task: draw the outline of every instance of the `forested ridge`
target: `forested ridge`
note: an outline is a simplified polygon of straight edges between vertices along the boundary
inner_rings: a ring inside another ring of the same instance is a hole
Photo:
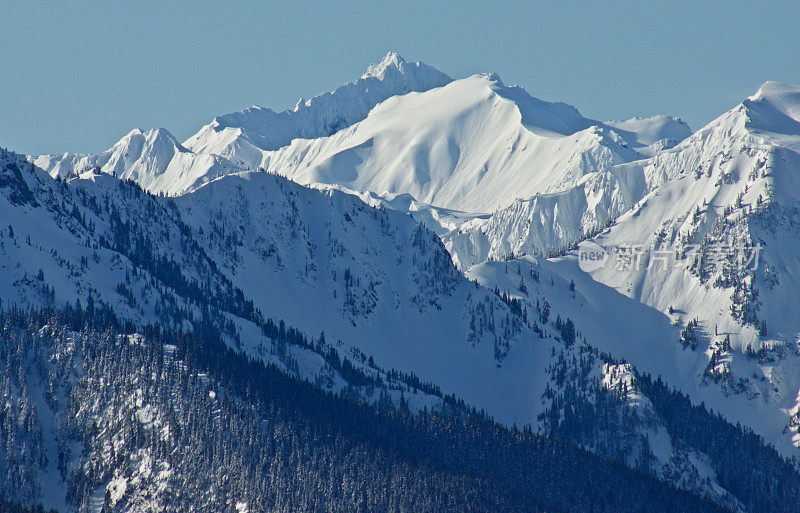
[[[146,327],[133,334],[107,312],[63,311],[25,312],[14,310],[2,314],[2,344],[0,348],[5,404],[2,415],[3,443],[9,448],[9,437],[24,450],[4,453],[4,493],[9,500],[25,501],[15,480],[25,480],[24,468],[47,468],[54,463],[66,478],[69,501],[81,512],[97,506],[109,511],[471,511],[723,511],[718,506],[663,483],[650,476],[566,443],[522,430],[505,428],[453,401],[447,411],[411,414],[407,408],[373,407],[319,389],[232,350],[213,333],[183,333]],[[42,425],[38,395],[54,413],[55,427]],[[58,455],[47,454],[47,433],[55,433]],[[14,428],[24,416],[29,428],[24,438]]]
[[[545,395],[548,405],[540,417],[548,433],[618,459],[671,482],[683,482],[685,488],[702,493],[698,486],[705,478],[693,473],[689,460],[700,456],[707,461],[723,491],[718,502],[752,511],[794,513],[800,503],[800,465],[795,458],[786,459],[749,428],[730,423],[718,412],[710,411],[702,404],[693,404],[689,397],[660,379],[638,371],[632,366],[584,344],[562,350],[549,370],[553,387],[548,386]],[[660,468],[653,457],[652,436],[660,429],[665,430],[675,449],[669,463]],[[628,378],[615,383],[603,382],[593,372],[602,366],[604,378],[627,374]]]

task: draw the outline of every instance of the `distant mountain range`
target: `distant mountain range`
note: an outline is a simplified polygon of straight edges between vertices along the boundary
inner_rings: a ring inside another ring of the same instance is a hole
[[[182,144],[165,129],[133,130],[103,154],[26,156],[0,150],[0,307],[7,321],[0,360],[6,404],[0,422],[31,424],[31,430],[1,428],[0,497],[30,505],[89,511],[138,511],[146,505],[168,509],[167,481],[144,473],[142,465],[190,472],[189,454],[171,461],[168,448],[197,439],[244,458],[237,440],[184,438],[162,426],[200,406],[187,384],[172,407],[162,397],[173,378],[133,383],[114,366],[96,356],[119,358],[121,349],[89,349],[106,329],[174,358],[178,375],[194,376],[216,394],[230,386],[238,406],[215,406],[249,429],[285,417],[264,405],[258,371],[238,382],[219,358],[256,362],[314,404],[346,400],[374,422],[390,413],[476,420],[481,430],[564,441],[586,466],[594,453],[635,470],[619,488],[647,486],[652,499],[630,500],[631,511],[697,500],[691,507],[741,511],[793,511],[800,496],[800,309],[795,297],[800,277],[800,87],[767,81],[756,94],[696,132],[671,115],[604,122],[588,119],[570,105],[538,99],[490,73],[458,79],[390,52],[357,80],[279,113],[257,106],[216,118]],[[476,475],[459,465],[480,453],[465,449],[461,463],[422,460],[382,437],[364,451],[387,451],[396,475],[440,471],[501,484],[480,499],[483,508],[591,511],[584,503],[557,500],[564,481],[513,504],[504,502],[522,483],[484,464]],[[225,468],[249,477],[209,477],[205,508],[304,510],[285,498],[272,476],[268,487],[247,463],[226,461]],[[326,511],[379,508],[459,511],[465,503],[418,502],[407,495],[378,503],[334,501]],[[309,451],[332,429],[347,439],[363,437],[332,414],[315,432]],[[104,396],[95,379],[117,384],[129,403]],[[164,365],[164,356],[135,353],[140,366]],[[435,447],[439,428],[426,425],[417,434]],[[457,478],[451,482],[454,498],[475,483]],[[598,511],[620,511],[621,503],[612,493]],[[39,340],[28,355],[14,332]],[[94,431],[63,420],[78,411]],[[164,441],[162,445],[135,437],[141,428]],[[278,437],[303,426],[293,417]],[[200,466],[208,472],[221,461],[209,456]],[[329,496],[306,490],[296,501]],[[333,461],[341,455],[320,450],[316,457]],[[100,401],[82,411],[72,401]],[[194,342],[169,342],[189,332]],[[139,419],[115,419],[114,410]],[[266,492],[282,499],[260,502]],[[192,497],[176,498],[181,510]]]

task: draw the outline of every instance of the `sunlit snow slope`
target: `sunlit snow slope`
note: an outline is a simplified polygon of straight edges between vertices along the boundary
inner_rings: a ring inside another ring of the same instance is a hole
[[[419,201],[441,207],[473,212],[490,212],[509,205],[517,198],[526,198],[535,194],[558,192],[568,189],[588,174],[606,173],[613,165],[641,158],[617,133],[582,117],[577,110],[565,104],[545,102],[531,97],[522,88],[505,86],[496,75],[475,75],[427,92],[392,98],[378,105],[365,120],[331,136],[313,140],[297,139],[288,147],[266,154],[261,165],[266,171],[282,174],[303,184],[337,184],[359,191],[407,193]]]
[[[149,192],[176,195],[191,190],[219,176],[242,170],[256,169],[261,161],[263,152],[287,145],[296,137],[323,137],[363,119],[376,104],[392,96],[431,89],[448,83],[451,79],[434,68],[418,62],[409,62],[390,51],[381,62],[371,66],[360,79],[306,101],[301,100],[293,109],[278,113],[267,108],[255,106],[240,112],[217,117],[182,145],[166,130],[133,130],[108,151],[94,155],[63,154],[31,157],[31,161],[54,176],[64,177],[97,167],[103,172],[125,179],[132,179]]]
[[[107,305],[122,318],[168,326],[191,326],[210,314],[233,344],[261,357],[259,348],[272,345],[262,330],[267,320],[282,321],[312,338],[322,334],[345,355],[369,355],[379,367],[413,374],[510,424],[535,422],[546,377],[529,369],[546,366],[552,340],[544,342],[494,293],[469,281],[456,269],[438,237],[403,212],[371,208],[357,198],[338,191],[317,191],[265,173],[247,172],[225,176],[177,199],[158,198],[104,173],[88,172],[67,181],[58,181],[13,153],[1,152],[0,161],[0,299],[3,305],[32,306]],[[336,382],[316,356],[300,353],[286,360],[306,379]]]
[[[663,341],[680,350],[680,359],[695,359],[694,368],[688,367],[677,381],[686,391],[696,387],[707,391],[695,393],[696,398],[716,393],[727,406],[719,408],[730,417],[748,423],[785,450],[788,445],[800,446],[800,344],[800,325],[796,296],[800,283],[800,135],[800,88],[768,81],[758,92],[675,147],[652,158],[622,166],[627,173],[640,174],[650,192],[594,240],[605,248],[641,248],[639,265],[621,266],[613,256],[605,266],[590,272],[592,279],[663,314],[681,328],[696,320],[696,342]],[[573,255],[559,264],[567,276],[582,276]],[[615,351],[640,366],[644,361],[618,346]]]

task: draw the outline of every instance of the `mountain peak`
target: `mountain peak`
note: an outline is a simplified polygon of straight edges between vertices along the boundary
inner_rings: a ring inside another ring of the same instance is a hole
[[[166,139],[176,141],[178,140],[165,128],[152,128],[150,129],[134,128],[123,137],[123,139],[140,136],[149,139]]]
[[[769,132],[795,135],[800,135],[800,86],[772,81],[768,81],[761,85],[756,94],[748,98],[743,103],[747,116],[747,128]]]
[[[484,79],[501,87],[505,85],[498,74],[494,72],[490,72],[486,73],[482,73],[478,75]]]
[[[782,96],[791,95],[800,95],[800,86],[790,84],[776,81],[765,81],[759,88],[755,95],[750,97],[751,100],[764,99],[770,99]]]
[[[187,151],[175,137],[171,132],[164,128],[143,129],[139,128],[135,128],[128,133],[108,151],[112,151],[116,148],[123,147],[127,147],[133,145],[137,146],[158,147],[165,150],[185,152]]]
[[[265,108],[254,108],[218,117],[185,142],[185,146],[191,151],[221,155],[252,168],[259,167],[262,157],[259,151],[272,151],[287,145],[295,138],[311,139],[329,135],[364,119],[372,108],[391,97],[414,92],[420,92],[444,86],[452,81],[450,77],[433,67],[419,62],[408,62],[395,52],[388,52],[379,63],[373,64],[360,79],[340,86],[331,92],[325,92],[308,99],[301,98],[292,109],[277,113]],[[226,127],[236,130],[226,132]]]
[[[755,95],[747,99],[751,102],[767,102],[773,106],[777,110],[795,120],[800,120],[800,86],[774,81],[763,82]]]
[[[402,72],[407,63],[407,61],[397,53],[393,51],[389,51],[379,63],[370,64],[365,74],[360,78],[371,78],[369,77],[382,78],[388,69],[392,68]]]

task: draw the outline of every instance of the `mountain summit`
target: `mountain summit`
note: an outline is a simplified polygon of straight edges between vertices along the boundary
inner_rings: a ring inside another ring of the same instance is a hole
[[[380,80],[384,78],[387,72],[398,72],[402,73],[405,71],[402,69],[410,65],[418,67],[429,67],[421,62],[416,62],[409,64],[404,58],[394,51],[389,51],[380,62],[371,64],[366,71],[361,77],[361,79],[376,78]]]
[[[216,117],[182,145],[165,129],[150,131],[134,130],[104,153],[90,155],[63,154],[34,157],[30,159],[54,176],[73,175],[98,166],[102,172],[134,180],[147,190],[154,193],[178,194],[193,189],[219,176],[241,170],[255,169],[260,165],[264,151],[274,150],[287,145],[295,138],[315,138],[328,135],[364,119],[372,108],[388,98],[412,92],[426,91],[449,83],[452,79],[436,69],[423,63],[407,61],[391,51],[377,64],[373,64],[361,78],[336,89],[299,102],[294,108],[277,113],[268,108],[255,106],[233,113]],[[116,164],[125,161],[124,173]],[[139,140],[141,136],[150,141]]]
[[[432,89],[449,83],[452,79],[435,68],[419,62],[408,62],[394,52],[389,52],[379,63],[370,65],[366,73],[358,80],[339,87],[333,91],[320,94],[308,100],[300,100],[293,109],[277,113],[268,108],[256,107],[218,117],[185,142],[186,147],[198,153],[212,153],[224,156],[249,168],[257,168],[256,150],[270,151],[288,145],[294,138],[315,138],[328,135],[362,120],[375,105],[393,96]]]

